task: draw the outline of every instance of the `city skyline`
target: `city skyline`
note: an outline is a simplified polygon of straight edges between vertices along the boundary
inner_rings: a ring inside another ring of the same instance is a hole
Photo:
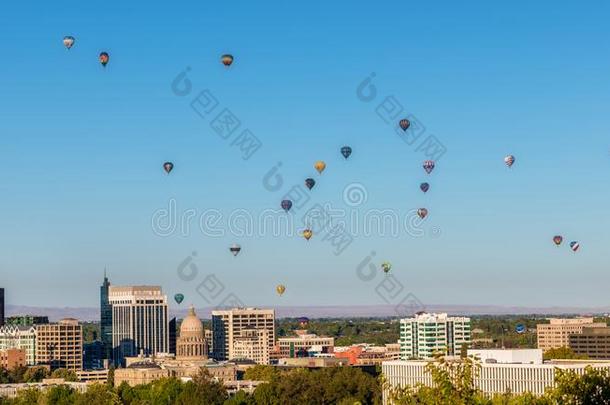
[[[19,32],[19,40],[5,42],[2,82],[7,96],[0,100],[5,170],[0,178],[3,199],[0,265],[7,306],[96,307],[100,273],[107,266],[114,285],[160,284],[170,297],[180,292],[197,308],[218,306],[227,297],[236,297],[247,306],[393,305],[411,293],[425,305],[581,306],[602,307],[610,304],[604,287],[610,280],[605,256],[610,218],[606,213],[610,199],[607,107],[610,32],[605,3],[588,8],[565,4],[457,5],[406,4],[392,0],[387,7],[344,7],[339,4],[288,5],[277,1],[262,6],[215,4],[212,11],[200,3],[186,9],[153,7],[142,2],[118,6],[80,5],[61,11],[50,5],[7,4],[0,18],[0,32],[9,38]],[[319,203],[361,218],[372,211],[393,210],[401,220],[398,236],[356,233],[350,246],[338,254],[322,232],[307,241],[300,236],[305,212]],[[267,233],[239,236],[229,218],[239,209],[255,220],[266,210],[280,210],[280,202],[295,184],[303,188],[306,177],[316,181],[305,206],[274,218],[293,217],[292,237]],[[226,140],[211,128],[212,119],[190,104],[205,90],[233,114],[263,145],[247,160],[235,134]],[[426,130],[417,141],[396,135],[397,120],[388,123],[387,99],[401,104],[401,114]],[[170,209],[174,200],[177,218],[192,218],[190,232],[159,233],[159,214]],[[384,276],[379,266],[386,261],[393,263],[390,276],[404,288],[389,304],[377,290]],[[444,148],[431,175],[421,165],[429,156],[421,143],[432,135]],[[198,221],[211,210],[222,215],[219,237],[202,232]],[[218,299],[203,298],[196,289],[209,274],[224,287]],[[413,210],[425,207],[430,212],[415,232],[408,226]],[[189,257],[199,272],[193,280],[182,279],[177,271]],[[374,279],[366,282],[357,270],[368,259],[379,270]],[[219,60],[225,52],[236,57],[228,69]],[[77,39],[69,51],[61,43],[66,34]],[[97,59],[102,50],[111,54],[105,69]],[[327,162],[326,170],[319,175],[313,166],[318,159]],[[502,159],[510,153],[517,159],[509,170]],[[348,160],[339,151],[347,144],[354,150]],[[162,169],[166,160],[175,164],[169,176]],[[278,283],[287,286],[282,298],[274,292]],[[242,249],[235,257],[228,248],[237,242]],[[283,179],[281,187],[270,184],[276,173]],[[557,234],[565,238],[560,248],[551,239]],[[581,249],[571,252],[569,242],[578,240]],[[426,194],[419,189],[421,181],[431,184]]]

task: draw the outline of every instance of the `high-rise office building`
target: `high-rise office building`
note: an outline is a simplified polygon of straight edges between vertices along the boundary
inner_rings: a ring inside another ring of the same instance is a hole
[[[169,338],[168,343],[168,352],[171,354],[177,354],[177,321],[175,317],[170,320],[168,327],[168,334]]]
[[[36,365],[36,354],[35,350],[36,346],[36,329],[32,326],[24,326],[6,325],[0,328],[0,350],[17,349],[21,349],[25,351],[25,360],[27,366]]]
[[[425,359],[433,357],[434,354],[439,353],[446,355],[459,355],[463,344],[470,344],[470,318],[464,317],[450,317],[445,313],[439,314],[417,313],[414,318],[401,319],[400,324],[400,359],[405,360],[416,358],[421,358]]]
[[[109,302],[112,308],[112,336],[113,358],[116,365],[123,364],[125,357],[132,357],[140,354],[147,355],[154,355],[158,353],[168,353],[169,348],[168,313],[167,296],[163,295],[161,287],[157,286],[109,286]]]
[[[544,351],[551,349],[569,346],[569,336],[573,334],[579,334],[583,332],[583,328],[602,328],[606,327],[606,323],[600,322],[594,322],[594,318],[590,317],[586,318],[552,318],[548,324],[537,324],[537,338],[538,348]]]
[[[213,358],[220,361],[235,358],[234,349],[234,338],[242,336],[241,331],[244,329],[263,329],[267,331],[266,337],[267,341],[266,349],[270,352],[273,349],[275,337],[275,312],[271,309],[243,308],[235,308],[228,310],[218,310],[212,311],[212,336]]]
[[[5,321],[5,307],[4,288],[0,288],[0,326],[3,326]]]
[[[51,370],[62,368],[77,371],[82,370],[83,366],[83,340],[82,327],[76,319],[69,318],[61,320],[57,323],[45,324],[36,326],[36,363],[50,366]]]
[[[104,270],[104,278],[103,283],[100,287],[100,330],[101,340],[103,347],[103,359],[112,359],[112,307],[109,302],[109,291],[110,283]]]

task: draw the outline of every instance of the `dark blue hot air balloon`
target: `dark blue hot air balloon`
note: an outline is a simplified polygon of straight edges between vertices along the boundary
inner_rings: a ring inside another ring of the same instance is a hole
[[[341,153],[344,157],[346,159],[350,156],[352,152],[352,148],[348,146],[343,146],[341,149]]]
[[[420,184],[420,188],[425,194],[429,189],[429,183],[425,182]]]
[[[287,212],[291,209],[292,205],[292,201],[288,200],[282,200],[281,204],[281,208],[283,209]]]
[[[305,183],[306,187],[310,190],[314,187],[316,183],[314,179],[312,178],[307,178],[305,181]]]

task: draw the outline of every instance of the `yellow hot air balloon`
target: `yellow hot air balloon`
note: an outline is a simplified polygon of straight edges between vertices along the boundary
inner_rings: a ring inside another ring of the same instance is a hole
[[[286,289],[286,287],[284,285],[280,284],[276,287],[276,292],[281,296],[282,296]]]
[[[325,170],[326,166],[325,162],[323,161],[317,161],[314,165],[314,167],[320,174]]]
[[[305,239],[308,240],[312,237],[313,233],[310,229],[307,229],[303,230],[302,234]]]

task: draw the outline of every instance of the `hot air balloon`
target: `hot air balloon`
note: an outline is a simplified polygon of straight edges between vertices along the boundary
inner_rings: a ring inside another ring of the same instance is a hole
[[[429,211],[425,208],[421,208],[417,210],[417,215],[422,219],[423,219],[427,216],[428,212]]]
[[[426,182],[420,184],[420,188],[425,194],[429,189],[429,184]]]
[[[231,66],[231,63],[232,65],[234,59],[232,55],[230,54],[225,54],[221,56],[221,62],[227,67]]]
[[[287,212],[291,209],[292,205],[292,201],[288,200],[282,200],[281,203],[281,208],[285,210]]]
[[[400,119],[399,125],[402,130],[405,131],[410,127],[410,121],[407,119],[402,119],[401,121]]]
[[[348,146],[343,146],[341,149],[341,153],[344,157],[346,160],[350,156],[352,152],[352,148]]]
[[[237,244],[233,244],[229,249],[231,253],[235,256],[237,256],[241,250],[241,246]]]
[[[313,233],[310,229],[307,229],[303,230],[302,234],[305,239],[308,240],[312,237]]]
[[[313,188],[316,183],[314,179],[310,178],[307,178],[305,181],[306,188],[307,187],[310,191]]]
[[[571,241],[573,242],[570,242],[570,247],[575,253],[579,248],[579,242],[575,241]]]
[[[314,167],[320,174],[325,170],[326,166],[325,162],[321,161],[317,161],[314,165]]]
[[[305,327],[308,325],[309,319],[306,317],[299,317],[298,320],[300,327],[304,328]]]
[[[69,50],[73,45],[75,41],[75,38],[71,36],[65,36],[63,39],[63,43],[65,47]]]
[[[557,235],[553,237],[553,242],[558,246],[562,243],[563,239],[563,237],[559,235]]]
[[[435,162],[431,160],[426,160],[425,162],[424,160],[423,167],[424,169],[429,175],[435,167]]]
[[[525,325],[521,324],[517,324],[515,329],[516,333],[521,334],[525,332],[526,330],[526,329]]]
[[[281,296],[283,295],[286,289],[286,287],[284,285],[280,284],[276,286],[276,292]]]
[[[180,293],[176,294],[175,294],[174,298],[177,303],[180,304],[182,303],[184,299],[184,295]]]
[[[104,65],[104,68],[107,64],[109,60],[109,54],[106,52],[101,52],[99,56],[99,60],[103,67]]]
[[[172,171],[174,166],[172,162],[165,162],[163,165],[163,167],[167,174],[168,174]]]
[[[383,271],[383,272],[387,274],[391,269],[392,266],[391,263],[386,261],[382,263],[381,268]]]
[[[513,165],[515,161],[515,157],[512,155],[507,155],[504,159],[505,164],[510,168]]]

